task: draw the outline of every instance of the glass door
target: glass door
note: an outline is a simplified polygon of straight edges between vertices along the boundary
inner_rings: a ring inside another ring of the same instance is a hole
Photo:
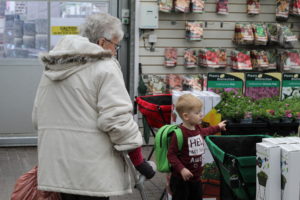
[[[26,136],[36,136],[31,121],[31,113],[36,90],[43,70],[37,56],[41,53],[49,51],[55,44],[59,38],[65,35],[78,34],[78,27],[84,20],[86,16],[94,13],[105,12],[116,16],[118,12],[118,0],[91,0],[79,1],[75,0],[70,2],[64,1],[43,0],[35,1],[8,1],[0,0],[0,92],[1,96],[0,101],[0,146],[4,144],[14,144],[11,139],[17,137],[17,143],[26,143]]]

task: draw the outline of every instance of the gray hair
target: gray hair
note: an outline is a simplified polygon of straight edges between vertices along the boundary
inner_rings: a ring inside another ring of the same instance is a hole
[[[90,42],[94,43],[98,43],[99,38],[105,38],[109,40],[114,39],[112,38],[117,38],[119,41],[122,40],[124,33],[122,29],[122,25],[120,20],[117,18],[108,14],[104,13],[99,13],[101,14],[93,14],[86,18],[85,23],[81,25],[80,30],[80,35],[88,38]]]

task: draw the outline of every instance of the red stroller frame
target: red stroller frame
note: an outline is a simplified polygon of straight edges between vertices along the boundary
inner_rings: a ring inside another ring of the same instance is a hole
[[[146,120],[153,137],[155,137],[155,134],[153,128],[159,128],[163,126],[163,125],[170,124],[171,120],[172,102],[172,95],[170,94],[163,94],[159,95],[152,95],[142,96],[136,97],[136,102],[138,106],[138,109]],[[167,193],[166,188],[165,188],[160,198],[160,200],[164,199],[163,198]],[[153,147],[149,155],[147,161],[148,159],[149,161],[152,156],[154,151],[154,147]]]

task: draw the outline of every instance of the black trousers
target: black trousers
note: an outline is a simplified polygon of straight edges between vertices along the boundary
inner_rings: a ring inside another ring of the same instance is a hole
[[[172,193],[172,200],[202,200],[202,185],[201,180],[197,181],[184,181],[182,178],[176,177],[172,175],[170,181],[170,186]]]
[[[109,197],[97,197],[87,196],[75,195],[71,194],[61,193],[61,196],[62,200],[109,200]]]

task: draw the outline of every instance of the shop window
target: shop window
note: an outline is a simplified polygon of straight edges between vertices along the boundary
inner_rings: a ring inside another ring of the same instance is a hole
[[[92,14],[97,13],[109,13],[109,1],[105,2],[52,2],[51,5],[51,48],[57,43],[58,39],[65,35],[74,34],[79,34],[79,25],[83,23],[86,17]]]
[[[0,58],[36,58],[40,52],[48,50],[48,9],[47,2],[37,1],[21,1],[7,1],[5,2],[1,1],[0,6]]]
[[[37,58],[40,52],[48,51],[57,43],[58,39],[65,35],[75,34],[79,34],[79,26],[87,16],[94,13],[109,12],[110,1],[88,2],[66,2],[52,1],[49,9],[48,5],[48,1],[44,1],[0,1],[0,58]],[[51,14],[50,21],[48,16],[49,10]],[[50,22],[50,29],[49,26],[49,20]],[[50,31],[50,37],[49,34],[49,29]]]

